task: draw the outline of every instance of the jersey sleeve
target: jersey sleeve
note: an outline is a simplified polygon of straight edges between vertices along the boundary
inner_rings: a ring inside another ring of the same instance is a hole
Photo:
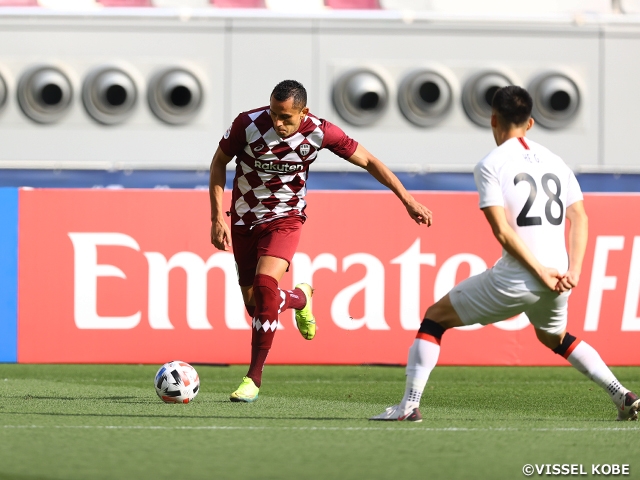
[[[493,206],[500,206],[504,207],[504,199],[498,176],[495,170],[489,162],[481,161],[474,169],[474,178],[479,195],[479,208],[484,209],[482,208]]]
[[[232,124],[224,134],[219,143],[220,150],[228,156],[233,157],[240,153],[247,144],[246,139],[245,128],[243,120],[243,114],[239,114],[234,120]]]
[[[570,170],[567,188],[567,207],[576,202],[583,200],[583,195],[575,174]]]
[[[347,159],[351,157],[356,150],[358,143],[344,133],[344,131],[337,126],[325,120],[321,120],[321,128],[324,133],[323,141],[321,147],[329,150],[333,153],[342,158]]]

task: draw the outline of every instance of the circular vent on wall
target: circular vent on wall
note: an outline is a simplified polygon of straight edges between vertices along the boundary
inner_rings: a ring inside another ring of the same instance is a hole
[[[20,107],[27,116],[38,123],[51,123],[57,121],[67,113],[72,102],[72,87],[70,81],[63,71],[53,66],[43,66],[29,70],[23,74],[19,82],[17,94]]]
[[[567,76],[559,73],[547,73],[536,78],[530,85],[529,90],[533,99],[533,108],[532,115],[537,123],[546,128],[552,129],[556,129],[565,127],[575,119],[580,105],[580,93],[576,83]]]
[[[462,99],[463,108],[469,119],[476,124],[483,127],[490,127],[490,121],[492,110],[491,104],[494,94],[499,88],[513,84],[512,80],[502,73],[493,71],[487,71],[475,75],[468,80],[463,88]]]
[[[359,126],[369,125],[381,118],[388,105],[388,89],[383,79],[376,73],[367,69],[356,69],[348,72],[341,76],[335,84],[333,90],[333,103],[340,116],[349,123]]]
[[[153,77],[149,85],[148,99],[151,110],[161,120],[170,124],[181,124],[189,122],[197,113],[202,103],[203,97],[203,92],[201,84],[194,74],[184,69],[177,68],[164,71]]]
[[[408,120],[418,126],[426,127],[435,125],[441,121],[450,113],[453,100],[452,88],[447,80],[437,72],[429,70],[422,70],[410,74],[401,82],[398,92],[398,104],[401,111]]]
[[[97,121],[104,124],[117,124],[129,117],[133,111],[137,98],[137,91],[134,81],[125,71],[115,67],[104,67],[91,72],[85,80],[82,94],[83,102],[88,113]]]

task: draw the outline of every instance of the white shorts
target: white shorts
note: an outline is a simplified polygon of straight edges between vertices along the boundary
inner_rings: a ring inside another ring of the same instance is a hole
[[[551,334],[559,334],[566,330],[569,292],[559,294],[552,291],[530,291],[519,288],[513,288],[505,287],[506,282],[499,282],[493,270],[489,269],[478,275],[472,276],[454,287],[449,293],[452,305],[465,325],[478,324],[487,325],[511,318],[521,313],[525,313],[531,323],[535,328]]]

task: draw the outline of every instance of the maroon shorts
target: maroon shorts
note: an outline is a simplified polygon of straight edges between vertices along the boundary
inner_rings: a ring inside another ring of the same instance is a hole
[[[251,227],[233,225],[231,229],[232,246],[238,273],[239,286],[248,286],[253,285],[258,259],[262,256],[272,256],[286,260],[290,264],[298,246],[303,218],[298,216],[291,216],[278,219]]]

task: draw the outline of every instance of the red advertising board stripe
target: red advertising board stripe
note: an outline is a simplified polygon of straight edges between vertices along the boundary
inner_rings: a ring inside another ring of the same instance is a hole
[[[249,363],[251,323],[242,308],[232,257],[209,244],[209,197],[204,191],[98,190],[21,190],[19,201],[19,285],[18,361],[24,363],[161,363],[177,358],[190,362],[217,363]],[[309,343],[297,333],[291,311],[280,315],[283,328],[277,332],[268,363],[333,364],[388,363],[403,364],[425,309],[457,282],[494,264],[501,251],[477,205],[476,193],[415,193],[416,198],[434,211],[434,226],[416,226],[393,194],[386,192],[359,192],[313,191],[308,194],[308,217],[295,260],[281,285],[288,288],[298,281],[311,281],[315,287],[314,312],[318,322],[318,336]],[[611,365],[640,365],[640,358],[634,351],[640,339],[636,266],[640,267],[640,222],[620,222],[620,213],[640,210],[639,195],[586,195],[585,203],[590,219],[590,240],[580,284],[570,298],[568,331],[592,344]],[[442,339],[441,365],[563,365],[567,362],[538,343],[531,326],[518,319],[469,331],[448,331]]]

